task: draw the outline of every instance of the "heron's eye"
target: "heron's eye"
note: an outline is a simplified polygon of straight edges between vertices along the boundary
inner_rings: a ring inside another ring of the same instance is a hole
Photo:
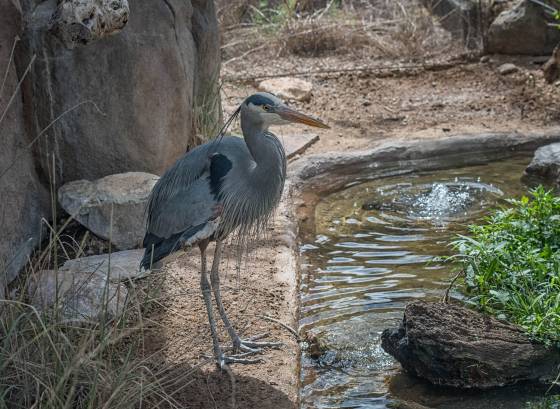
[[[271,107],[268,105],[263,105],[264,112],[265,111],[270,111]]]

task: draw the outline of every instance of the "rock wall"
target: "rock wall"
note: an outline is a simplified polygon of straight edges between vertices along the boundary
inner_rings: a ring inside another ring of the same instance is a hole
[[[79,179],[94,179],[131,170],[159,173],[183,153],[193,138],[193,106],[214,93],[219,67],[218,29],[212,0],[133,0],[129,2],[130,14],[126,28],[117,35],[108,36],[86,46],[68,49],[60,39],[58,24],[51,27],[52,15],[58,11],[53,1],[40,2],[24,0],[26,14],[32,16],[23,39],[26,49],[21,58],[20,73],[31,55],[38,55],[27,87],[31,96],[26,107],[31,127],[30,132],[36,134],[64,112],[79,104],[84,104],[61,118],[42,139],[38,151],[43,171],[47,168],[49,153],[54,152],[57,158],[57,180],[61,182]],[[66,18],[62,27],[73,27]]]
[[[0,240],[0,299],[4,291],[4,283],[11,281],[25,262],[31,251],[37,244],[40,231],[41,217],[48,207],[48,196],[46,188],[39,182],[31,152],[26,147],[32,140],[24,131],[24,115],[22,98],[17,86],[18,80],[14,64],[10,57],[14,42],[21,33],[21,17],[19,12],[10,0],[0,0],[0,119],[0,138],[2,145],[0,152],[0,225],[2,229],[2,236]],[[6,82],[2,90],[1,86],[6,68],[8,68]]]
[[[10,84],[13,88],[25,76],[21,89],[7,119],[0,129],[7,144],[1,155],[0,170],[15,157],[21,143],[38,138],[37,142],[17,160],[17,165],[0,182],[0,192],[5,196],[12,192],[14,204],[2,204],[2,212],[4,233],[0,243],[0,270],[29,237],[37,243],[40,217],[49,215],[48,187],[54,179],[55,189],[66,182],[79,179],[96,179],[110,174],[131,171],[141,171],[159,174],[196,141],[194,134],[195,114],[203,113],[207,121],[219,121],[219,97],[217,81],[219,70],[219,34],[213,0],[0,0],[0,70],[2,74],[15,34],[22,38],[16,49],[16,70],[10,69]]]

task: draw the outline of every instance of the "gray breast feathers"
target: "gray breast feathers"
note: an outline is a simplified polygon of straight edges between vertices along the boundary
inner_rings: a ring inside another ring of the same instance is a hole
[[[240,236],[256,236],[265,228],[274,209],[280,201],[286,175],[286,162],[283,147],[274,135],[270,134],[265,136],[272,152],[271,160],[264,163],[255,163],[250,155],[243,161],[241,167],[234,159],[232,170],[225,175],[220,198],[224,208],[220,230],[222,234],[227,235],[238,227]]]

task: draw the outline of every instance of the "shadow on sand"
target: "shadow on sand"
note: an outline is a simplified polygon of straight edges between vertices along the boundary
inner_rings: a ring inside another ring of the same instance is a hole
[[[192,372],[189,376],[189,382],[182,385],[173,385],[169,392],[173,394],[174,399],[188,409],[227,409],[231,408],[242,409],[295,409],[294,405],[287,395],[273,386],[259,379],[248,376],[235,375],[235,391],[232,390],[232,379],[226,372],[211,368],[210,364],[205,366],[206,370],[200,369],[193,370],[186,365],[182,368],[179,366],[174,369],[178,375],[181,372]]]

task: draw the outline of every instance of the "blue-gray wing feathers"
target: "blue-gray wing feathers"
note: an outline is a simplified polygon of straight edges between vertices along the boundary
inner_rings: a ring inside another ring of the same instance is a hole
[[[154,187],[149,202],[147,210],[147,226],[143,244],[146,250],[140,267],[146,268],[187,244],[193,244],[191,238],[197,241],[201,239],[210,238],[217,227],[216,218],[216,210],[218,206],[224,178],[232,168],[232,162],[229,157],[240,155],[249,155],[244,143],[240,138],[234,137],[225,138],[220,144],[220,153],[214,152],[216,146],[211,142],[200,146],[188,153],[175,163],[160,179]]]

